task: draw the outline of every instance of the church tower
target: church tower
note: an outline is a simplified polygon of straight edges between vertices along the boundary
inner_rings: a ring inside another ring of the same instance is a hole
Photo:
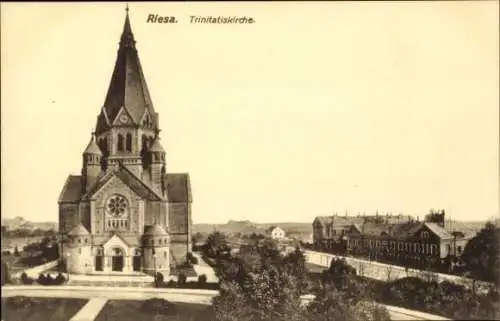
[[[82,190],[87,191],[95,184],[101,172],[101,161],[102,153],[100,149],[96,143],[94,134],[93,132],[91,140],[83,154],[83,162],[81,179],[82,181]]]
[[[144,169],[149,168],[150,162],[148,152],[159,132],[158,123],[158,115],[155,111],[153,105],[142,69],[130,23],[128,7],[113,72],[105,101],[97,120],[96,131],[97,144],[103,152],[102,169],[106,172],[109,168],[113,168],[120,163],[124,165],[138,177],[142,177]]]

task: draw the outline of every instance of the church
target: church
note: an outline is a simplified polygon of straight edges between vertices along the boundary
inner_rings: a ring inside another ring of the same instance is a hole
[[[88,144],[82,155],[81,175],[69,175],[62,189],[59,199],[59,229],[61,236],[60,255],[68,273],[79,274],[107,274],[128,275],[161,273],[168,276],[172,267],[184,263],[187,255],[191,250],[191,205],[192,201],[189,175],[185,173],[171,173],[167,172],[166,153],[160,141],[159,115],[154,108],[140,62],[127,8],[114,69],[104,103],[97,118],[95,129]]]

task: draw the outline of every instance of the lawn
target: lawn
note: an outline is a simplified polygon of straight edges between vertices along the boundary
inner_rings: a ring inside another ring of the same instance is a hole
[[[179,266],[172,268],[170,272],[170,275],[177,276],[181,273],[182,273],[188,277],[196,277],[197,275],[193,267],[182,266]]]
[[[20,297],[14,297],[2,298],[2,320],[7,321],[68,321],[84,306],[87,300],[81,299],[51,298],[35,298],[18,296]]]
[[[109,300],[94,321],[112,321],[116,320],[123,321],[186,321],[209,321],[213,320],[211,307],[206,305],[187,303],[171,303],[158,298],[144,301],[126,300]]]

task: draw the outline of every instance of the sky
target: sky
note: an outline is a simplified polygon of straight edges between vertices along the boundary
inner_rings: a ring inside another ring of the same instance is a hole
[[[162,143],[167,152],[167,172],[190,172],[193,197],[193,222],[223,223],[231,219],[259,222],[310,222],[318,215],[397,212],[422,217],[432,208],[442,208],[455,220],[484,220],[499,215],[499,1],[421,2],[351,2],[129,3],[131,24],[148,86],[160,121]],[[125,3],[1,3],[1,208],[3,217],[21,216],[31,221],[56,221],[58,217],[58,198],[68,174],[80,174],[83,151],[89,141],[109,85],[125,16]],[[255,24],[237,25],[189,24],[190,16],[222,15],[254,17]],[[177,24],[147,24],[147,15],[176,16]]]

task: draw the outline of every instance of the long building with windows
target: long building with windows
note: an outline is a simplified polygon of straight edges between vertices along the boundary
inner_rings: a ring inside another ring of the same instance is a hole
[[[318,250],[328,251],[366,258],[372,260],[386,262],[416,268],[424,268],[440,266],[444,264],[452,265],[458,261],[468,241],[473,235],[459,231],[456,227],[445,224],[444,212],[436,220],[429,222],[402,216],[379,215],[352,217],[332,215],[316,217],[313,223],[313,235],[314,245]]]

